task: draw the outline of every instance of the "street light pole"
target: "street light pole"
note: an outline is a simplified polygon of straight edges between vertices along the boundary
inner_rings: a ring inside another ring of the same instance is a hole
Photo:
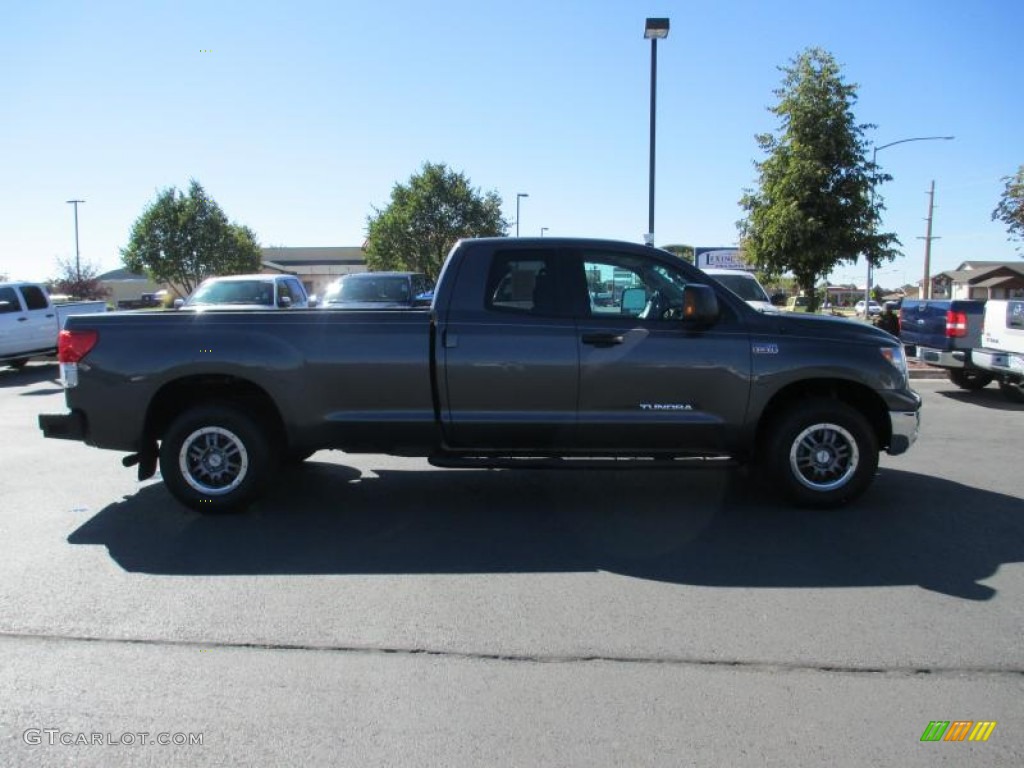
[[[527,193],[517,193],[516,198],[516,237],[519,237],[520,228],[519,224],[520,214],[520,202],[521,198],[527,197],[530,195]]]
[[[955,136],[929,136],[925,137],[916,137],[898,140],[874,147],[872,155],[872,171],[874,171],[878,152],[885,149],[899,144],[922,141],[945,140],[953,140]],[[868,308],[869,304],[872,278],[872,265],[869,258],[866,258],[867,264],[867,280],[864,297],[865,305],[865,317],[868,318]],[[875,186],[872,182],[870,193],[870,200],[872,213],[874,209]],[[921,298],[924,298],[925,286],[922,286]]]
[[[550,230],[549,229],[548,227],[541,227],[540,230],[540,237],[544,237],[546,231]]]
[[[78,204],[84,204],[85,200],[68,200],[66,203],[74,205],[75,237],[76,255],[75,265],[76,267],[76,282],[81,283],[81,272],[80,267],[79,244],[78,215]]]
[[[649,205],[648,228],[644,238],[647,245],[654,246],[655,198],[655,168],[656,146],[656,90],[657,68],[657,41],[668,37],[670,23],[668,18],[646,18],[644,38],[651,40],[650,110],[649,169]]]

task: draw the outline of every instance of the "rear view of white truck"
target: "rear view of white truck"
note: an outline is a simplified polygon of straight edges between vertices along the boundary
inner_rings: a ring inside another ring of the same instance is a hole
[[[1024,403],[1024,299],[1011,300],[990,300],[986,303],[982,336],[982,348],[973,350],[972,358],[977,366],[994,373],[1004,395],[1012,401]]]

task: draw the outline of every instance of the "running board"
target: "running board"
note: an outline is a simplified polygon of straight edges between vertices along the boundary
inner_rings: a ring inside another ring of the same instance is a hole
[[[671,457],[667,458],[641,457],[620,458],[614,457],[581,457],[577,458],[555,457],[507,457],[471,456],[442,454],[429,457],[428,462],[433,466],[441,468],[492,469],[576,470],[581,469],[621,470],[691,469],[708,470],[739,468],[743,464],[729,457]]]

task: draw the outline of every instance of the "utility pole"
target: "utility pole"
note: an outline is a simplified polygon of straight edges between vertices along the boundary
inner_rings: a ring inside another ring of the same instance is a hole
[[[931,241],[940,237],[932,235],[935,183],[933,179],[930,186],[928,213],[926,220],[926,236],[916,238],[925,240],[924,267],[924,271],[921,296],[922,299],[931,299],[930,271]]]
[[[78,221],[78,205],[83,203],[86,201],[77,199],[66,201],[69,204],[73,204],[74,208],[75,235],[76,257],[75,263],[76,267],[76,280],[79,285],[81,284],[81,272],[80,267],[79,244]]]

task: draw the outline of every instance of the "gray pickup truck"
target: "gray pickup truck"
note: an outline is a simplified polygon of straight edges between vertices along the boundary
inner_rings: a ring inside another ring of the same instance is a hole
[[[829,317],[759,313],[704,273],[659,249],[613,241],[547,238],[487,238],[457,242],[443,267],[431,307],[424,310],[160,313],[70,317],[58,351],[70,413],[38,417],[44,435],[127,452],[125,466],[137,465],[140,480],[154,475],[158,462],[164,483],[180,502],[202,512],[236,509],[253,501],[281,464],[301,460],[320,448],[426,457],[442,467],[676,467],[752,463],[797,505],[826,508],[844,504],[865,491],[875,474],[880,450],[899,455],[918,437],[920,397],[910,389],[902,346],[891,336],[863,323]]]

